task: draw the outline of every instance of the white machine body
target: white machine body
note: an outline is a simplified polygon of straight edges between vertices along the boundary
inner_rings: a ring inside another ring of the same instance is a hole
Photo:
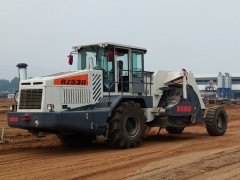
[[[161,108],[157,107],[160,100],[163,94],[163,90],[161,90],[161,88],[166,87],[171,84],[182,84],[183,86],[183,98],[187,100],[187,91],[186,86],[187,84],[191,86],[193,86],[192,87],[196,93],[199,99],[201,109],[205,109],[205,106],[198,89],[196,81],[193,74],[191,72],[187,73],[186,71],[177,72],[167,71],[165,71],[160,70],[153,73],[152,77],[151,94],[153,97],[153,108],[146,108],[144,109],[146,117],[147,117],[147,122],[154,120],[155,116],[159,116],[162,110]],[[148,95],[150,95],[150,92],[147,92]],[[150,89],[150,86],[146,89]]]
[[[87,105],[94,104],[100,101],[103,96],[102,79],[102,71],[98,70],[86,69],[88,70],[75,71],[59,73],[51,75],[40,77],[20,81],[20,87],[19,102],[17,112],[49,112],[49,110],[56,112],[59,112]]]

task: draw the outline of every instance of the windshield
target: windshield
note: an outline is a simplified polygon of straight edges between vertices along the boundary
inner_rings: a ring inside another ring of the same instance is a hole
[[[80,70],[88,69],[89,68],[89,64],[91,57],[93,60],[93,66],[96,66],[97,52],[98,49],[93,47],[91,48],[83,48],[78,51],[78,62],[77,69]]]
[[[103,75],[104,91],[108,91],[108,89],[114,81],[114,65],[113,56],[110,56],[110,53],[113,54],[113,50],[105,50],[104,48],[100,47],[90,46],[92,47],[81,48],[78,52],[78,62],[77,69],[79,70],[83,70],[88,69],[91,67],[89,65],[92,58],[93,62],[93,69],[97,70],[101,70],[103,71]]]

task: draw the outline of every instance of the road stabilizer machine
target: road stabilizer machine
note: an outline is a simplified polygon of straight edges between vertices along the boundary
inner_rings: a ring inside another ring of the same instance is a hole
[[[85,145],[91,142],[100,136],[104,136],[107,143],[114,148],[132,148],[141,145],[142,140],[145,136],[160,134],[151,132],[152,129],[157,127],[159,131],[164,128],[171,134],[181,134],[186,126],[190,126],[199,123],[205,123],[208,134],[212,136],[220,136],[224,134],[227,128],[227,115],[223,107],[216,107],[206,110],[199,91],[193,74],[183,69],[179,72],[163,71],[159,70],[154,72],[149,72],[144,70],[144,56],[148,50],[142,48],[112,43],[103,43],[87,45],[74,46],[72,51],[68,57],[69,64],[73,64],[73,57],[77,57],[77,71],[63,72],[46,76],[28,79],[24,79],[20,80],[19,94],[16,100],[18,106],[11,106],[11,112],[8,113],[8,125],[11,127],[26,129],[33,133],[44,132],[55,133],[64,145],[74,146],[81,145]]]

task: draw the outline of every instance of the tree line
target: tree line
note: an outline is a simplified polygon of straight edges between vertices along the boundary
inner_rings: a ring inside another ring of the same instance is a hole
[[[4,92],[8,91],[9,93],[13,93],[17,91],[18,91],[19,87],[19,79],[18,77],[14,77],[13,79],[9,81],[9,80],[4,79],[0,79],[0,92]]]

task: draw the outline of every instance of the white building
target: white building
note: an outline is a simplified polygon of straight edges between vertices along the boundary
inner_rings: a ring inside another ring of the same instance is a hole
[[[210,74],[195,74],[196,82],[197,80],[198,87],[200,91],[204,91],[206,87],[206,86],[210,80],[212,80],[217,84],[219,83],[217,82],[219,73],[212,73]],[[234,98],[240,98],[240,73],[230,73],[231,79],[231,97]]]
[[[13,99],[14,98],[14,94],[8,94],[8,99]]]

